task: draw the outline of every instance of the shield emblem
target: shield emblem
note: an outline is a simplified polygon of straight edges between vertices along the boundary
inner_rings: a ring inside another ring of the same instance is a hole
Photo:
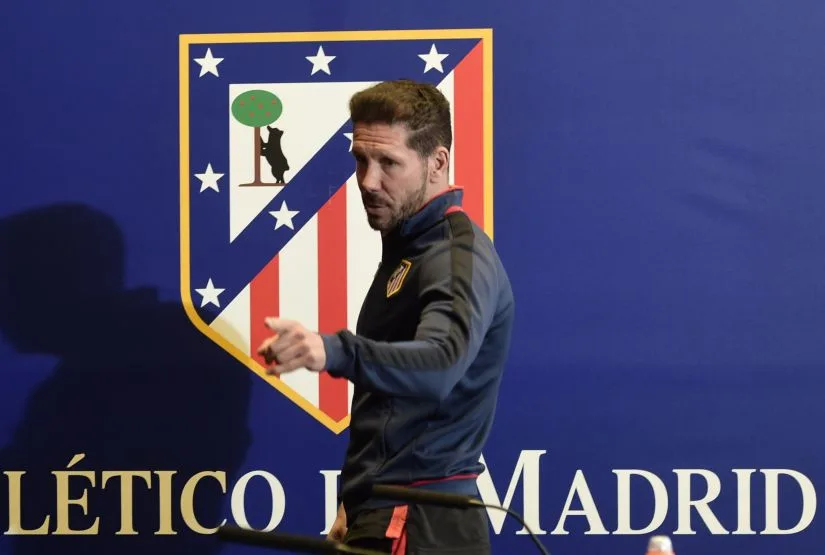
[[[352,94],[379,81],[406,77],[435,84],[451,102],[454,134],[450,182],[464,187],[464,210],[492,237],[492,33],[490,29],[184,35],[180,37],[180,106],[181,300],[187,315],[200,331],[333,432],[339,433],[348,427],[353,384],[304,369],[278,377],[268,376],[255,348],[270,334],[263,324],[267,315],[294,319],[323,334],[345,328],[355,331],[360,308],[381,257],[380,235],[368,227],[354,173],[355,165],[351,154],[352,128],[347,105]]]
[[[387,299],[399,292],[412,264],[409,260],[404,259],[389,277],[386,288],[386,293]]]

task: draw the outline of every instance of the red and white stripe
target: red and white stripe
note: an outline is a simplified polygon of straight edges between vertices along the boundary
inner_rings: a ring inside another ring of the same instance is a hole
[[[263,364],[254,351],[271,332],[262,325],[267,316],[276,316],[299,321],[309,328],[326,334],[344,328],[355,330],[361,305],[380,261],[381,248],[380,235],[368,226],[354,174],[347,182],[295,235],[288,243],[216,319],[211,326],[244,353]],[[453,105],[454,139],[450,181],[464,188],[464,211],[483,227],[483,118],[482,47],[480,43],[438,86]],[[308,403],[335,421],[340,421],[349,414],[354,386],[347,381],[335,379],[324,373],[316,373],[301,369],[279,377],[285,384]]]

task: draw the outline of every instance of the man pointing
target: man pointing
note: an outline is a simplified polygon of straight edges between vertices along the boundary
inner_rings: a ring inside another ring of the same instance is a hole
[[[319,334],[290,319],[268,318],[265,323],[274,333],[259,349],[275,375],[302,368],[348,379],[354,384],[349,443],[342,471],[341,507],[330,537],[354,545],[391,553],[417,552],[482,555],[489,552],[489,529],[485,512],[425,506],[406,506],[370,497],[372,484],[388,484],[477,496],[476,476],[485,469],[478,461],[493,422],[500,382],[510,343],[515,307],[509,279],[489,238],[461,209],[462,190],[448,184],[452,135],[449,103],[434,86],[407,81],[383,82],[358,93],[350,101],[356,174],[368,222],[382,237],[382,261],[362,306],[356,333],[345,329],[333,334]]]

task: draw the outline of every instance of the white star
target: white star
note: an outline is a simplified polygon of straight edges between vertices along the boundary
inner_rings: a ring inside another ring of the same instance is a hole
[[[203,192],[207,189],[212,189],[217,192],[220,192],[218,186],[218,180],[225,174],[219,173],[215,173],[212,168],[210,163],[209,163],[205,172],[194,175],[201,181],[201,187],[199,192]]]
[[[352,150],[353,140],[353,133],[344,133],[343,135],[350,141],[349,148],[349,152],[353,151]]]
[[[201,58],[196,58],[193,60],[201,66],[199,77],[203,76],[207,73],[211,73],[216,76],[219,76],[217,67],[219,63],[225,59],[223,58],[214,58],[211,52],[211,48],[208,48],[205,57]]]
[[[300,212],[296,210],[289,210],[285,201],[283,201],[279,210],[275,211],[271,211],[268,213],[277,219],[275,229],[276,230],[283,226],[286,226],[294,230],[294,226],[292,221],[293,217]]]
[[[305,58],[313,64],[311,75],[313,75],[319,71],[323,71],[329,75],[331,75],[329,63],[337,57],[325,55],[325,54],[322,46],[319,46],[316,56],[308,56]]]
[[[196,292],[202,296],[201,308],[208,304],[213,304],[218,307],[220,307],[219,295],[226,289],[219,288],[215,288],[211,278],[210,278],[205,288],[195,289]]]
[[[428,72],[431,69],[436,69],[440,72],[443,73],[442,61],[450,54],[439,54],[434,43],[431,48],[428,54],[420,54],[417,56],[426,62],[424,73]]]

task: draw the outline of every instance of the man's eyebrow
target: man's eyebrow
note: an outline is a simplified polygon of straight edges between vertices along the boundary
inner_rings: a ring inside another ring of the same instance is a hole
[[[387,149],[379,147],[369,147],[365,148],[353,144],[352,151],[352,155],[368,156],[377,157],[375,158],[383,157],[387,157],[391,158],[396,157],[392,150]]]

